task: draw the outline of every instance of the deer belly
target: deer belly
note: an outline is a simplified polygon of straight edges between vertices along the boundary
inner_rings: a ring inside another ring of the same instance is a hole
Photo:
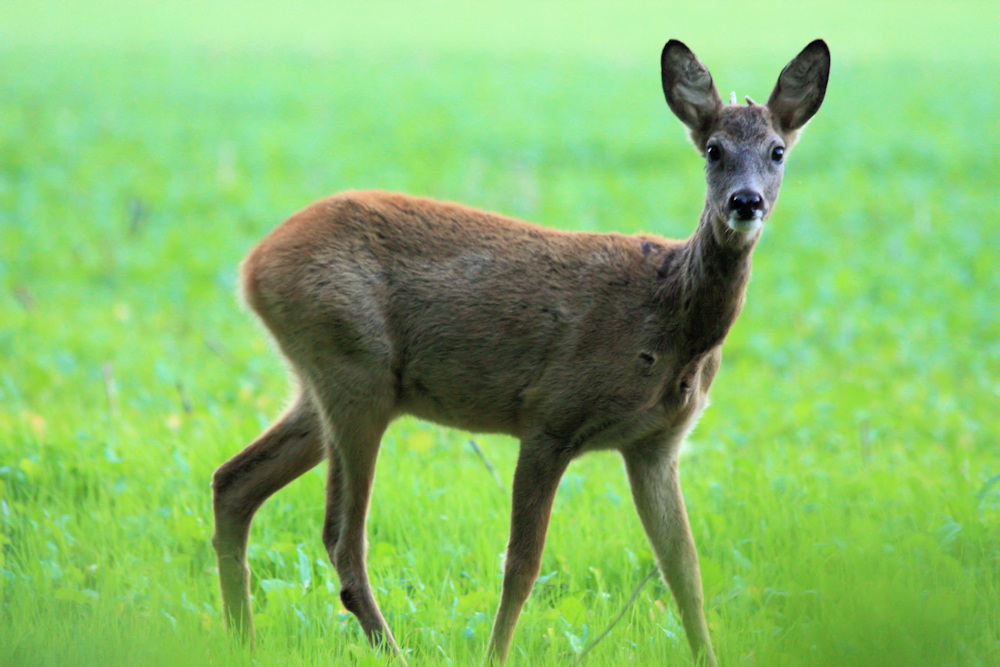
[[[520,401],[516,391],[512,391],[513,378],[497,379],[471,373],[453,372],[451,377],[443,378],[439,372],[434,378],[424,378],[411,375],[403,377],[400,382],[398,403],[401,411],[432,422],[474,432],[518,434],[519,426]]]

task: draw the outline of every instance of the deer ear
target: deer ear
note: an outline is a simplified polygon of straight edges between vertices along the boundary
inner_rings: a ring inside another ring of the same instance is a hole
[[[825,96],[830,68],[830,53],[825,41],[818,39],[812,42],[787,64],[780,74],[776,85],[770,96],[767,105],[782,132],[793,132],[804,126],[819,109]]]
[[[661,73],[663,89],[667,103],[672,111],[692,132],[692,138],[698,143],[696,133],[704,133],[714,120],[722,106],[722,101],[708,70],[684,43],[672,39],[665,45],[661,55]]]

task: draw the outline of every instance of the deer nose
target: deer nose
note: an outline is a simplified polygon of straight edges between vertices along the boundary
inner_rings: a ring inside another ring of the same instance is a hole
[[[731,196],[728,203],[728,207],[731,213],[735,212],[740,219],[745,220],[749,220],[757,216],[763,209],[763,199],[758,193],[748,190],[741,190]]]

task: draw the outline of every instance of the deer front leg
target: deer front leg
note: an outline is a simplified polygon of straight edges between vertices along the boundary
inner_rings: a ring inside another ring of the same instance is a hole
[[[703,592],[698,559],[681,491],[676,453],[651,452],[647,451],[625,453],[624,457],[636,507],[663,574],[677,602],[687,638],[693,654],[700,665],[716,667],[717,663],[708,632],[703,610]]]
[[[507,548],[501,598],[487,651],[486,662],[490,665],[503,665],[507,658],[512,638],[519,616],[539,573],[546,532],[558,483],[570,460],[566,454],[540,441],[524,441],[522,445],[514,475],[510,536]]]

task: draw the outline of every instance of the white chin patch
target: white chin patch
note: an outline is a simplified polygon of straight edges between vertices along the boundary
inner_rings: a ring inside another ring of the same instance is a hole
[[[754,217],[748,220],[741,219],[735,212],[731,213],[727,221],[728,226],[735,231],[742,233],[749,233],[757,231],[762,227],[763,221],[763,215],[762,211],[756,211]]]

